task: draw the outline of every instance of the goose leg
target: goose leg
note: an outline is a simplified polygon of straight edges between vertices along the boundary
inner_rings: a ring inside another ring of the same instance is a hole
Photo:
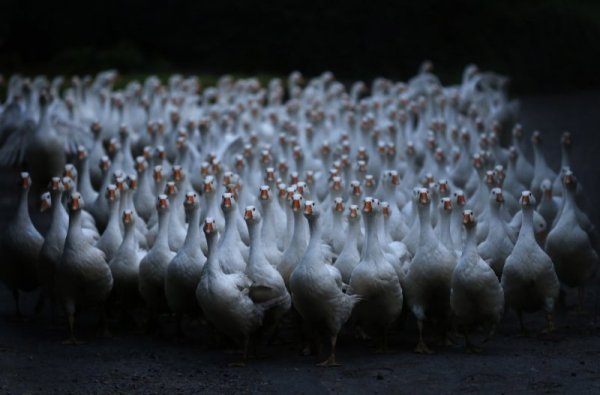
[[[228,364],[229,367],[245,367],[248,356],[248,353],[250,340],[249,336],[246,336],[244,340],[243,352],[242,361],[234,362]]]
[[[552,312],[548,312],[546,313],[547,327],[541,332],[544,333],[551,333],[555,331],[556,329],[553,318],[553,314]]]
[[[337,339],[337,333],[336,335],[332,335],[330,339],[331,345],[331,353],[328,358],[324,361],[320,363],[317,364],[317,366],[324,367],[335,367],[340,366],[342,365],[338,363],[335,358],[335,350]]]
[[[521,311],[517,311],[518,321],[519,319],[520,331],[520,335],[523,336],[527,336],[528,334],[528,332],[525,326],[524,326],[522,313]]]
[[[417,345],[414,351],[417,353],[424,354],[432,354],[433,352],[424,342],[422,333],[423,331],[423,322],[422,320],[418,320],[418,324],[419,338]]]
[[[20,307],[20,295],[18,289],[14,289],[12,292],[15,304],[16,311],[16,315],[15,316],[17,320],[22,320],[23,318]]]
[[[68,314],[68,320],[70,336],[67,340],[63,341],[62,345],[80,345],[84,343],[76,339],[74,332],[74,327],[75,319],[74,312],[69,311]]]
[[[483,350],[482,349],[475,346],[473,344],[470,340],[468,331],[465,327],[464,334],[466,345],[466,352],[470,354],[475,353],[479,353]]]

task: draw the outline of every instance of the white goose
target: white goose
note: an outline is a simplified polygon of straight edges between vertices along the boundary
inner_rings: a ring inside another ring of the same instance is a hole
[[[69,226],[61,259],[56,271],[56,287],[59,297],[67,315],[69,325],[70,337],[64,344],[79,344],[74,334],[75,313],[78,309],[89,305],[102,307],[109,296],[113,286],[113,278],[104,253],[93,245],[83,236],[81,226],[81,213],[84,203],[79,193],[75,192],[71,196],[69,200],[70,217]]]
[[[181,324],[181,314],[198,313],[198,307],[195,295],[197,287],[203,267],[206,262],[206,258],[202,252],[200,240],[202,237],[200,230],[200,203],[199,198],[195,192],[190,192],[185,195],[184,205],[189,219],[186,237],[182,247],[168,265],[165,278],[165,294],[170,310],[178,315],[178,323]],[[179,331],[181,331],[181,325],[179,325]]]
[[[347,321],[358,298],[345,294],[342,290],[342,280],[340,272],[327,262],[326,254],[323,250],[319,220],[319,211],[313,201],[306,201],[304,209],[304,213],[309,222],[311,236],[306,252],[298,265],[291,274],[289,284],[294,306],[299,313],[310,330],[314,333],[326,334],[330,339],[331,351],[329,357],[319,366],[338,366],[335,356],[335,351],[338,334],[343,324]]]
[[[504,290],[507,306],[515,310],[518,314],[521,330],[525,331],[522,319],[522,312],[534,312],[540,309],[545,311],[548,324],[547,330],[554,330],[553,313],[555,303],[559,293],[559,282],[551,259],[539,246],[534,237],[533,218],[535,199],[530,191],[523,191],[520,201],[522,208],[523,218],[519,235],[514,248],[510,255],[506,259],[502,275],[501,283]]]
[[[490,267],[479,255],[477,251],[476,234],[476,224],[473,212],[466,209],[463,214],[467,237],[466,242],[452,276],[450,302],[457,324],[462,328],[465,336],[467,352],[477,352],[481,351],[470,342],[469,333],[476,325],[490,325],[490,337],[493,333],[503,314],[504,304],[504,296],[502,288],[494,272]]]
[[[564,176],[563,183],[563,198],[565,202],[560,216],[555,226],[550,232],[546,241],[546,250],[553,262],[559,280],[567,286],[578,288],[579,298],[578,310],[582,311],[584,300],[584,287],[597,271],[599,262],[598,254],[594,249],[587,234],[577,222],[575,197],[576,189],[576,180],[571,171],[567,171]]]
[[[361,257],[358,246],[358,237],[361,232],[360,223],[360,219],[361,217],[359,208],[355,205],[351,205],[347,214],[348,222],[348,233],[346,236],[346,241],[342,250],[335,262],[334,266],[340,271],[343,283],[348,284],[353,270],[360,261]]]
[[[430,219],[430,201],[428,189],[420,188],[418,198],[418,211],[420,227],[419,234],[419,243],[414,258],[408,266],[404,290],[408,304],[417,319],[419,334],[419,339],[415,351],[419,353],[432,353],[424,342],[422,332],[425,319],[440,321],[442,325],[446,325],[450,312],[450,286],[452,275],[456,262],[455,255],[439,242],[432,229]]]
[[[9,289],[13,295],[15,303],[17,316],[21,315],[19,300],[19,291],[31,292],[39,286],[37,267],[38,256],[45,240],[34,226],[31,220],[28,209],[28,198],[31,185],[31,179],[28,172],[21,172],[20,177],[20,185],[21,189],[15,217],[9,223],[5,229],[0,240],[0,248],[3,258],[0,264],[0,279]]]
[[[353,320],[364,332],[377,336],[381,342],[379,346],[383,349],[387,349],[387,338],[389,327],[399,316],[402,310],[403,296],[400,280],[395,269],[385,258],[379,241],[376,223],[379,208],[372,198],[365,198],[363,208],[365,219],[366,239],[360,261],[351,273],[347,295],[356,295],[361,299],[354,308]]]

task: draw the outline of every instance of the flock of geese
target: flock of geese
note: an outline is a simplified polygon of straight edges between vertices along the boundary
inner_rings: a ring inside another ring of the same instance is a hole
[[[406,83],[377,78],[370,87],[358,81],[347,88],[328,72],[307,81],[296,71],[285,81],[272,79],[265,88],[255,79],[221,78],[215,87],[203,88],[198,78],[172,75],[164,85],[156,76],[115,90],[116,71],[105,71],[93,77],[54,78],[13,76],[8,80],[6,102],[0,106],[0,164],[21,168],[19,208],[1,236],[0,278],[13,293],[19,315],[19,293],[41,289],[39,308],[62,309],[68,319],[70,337],[66,343],[77,344],[75,320],[79,311],[91,308],[125,323],[134,311],[145,311],[147,325],[157,324],[160,315],[201,316],[215,331],[244,345],[244,359],[258,340],[275,336],[282,320],[296,326],[305,342],[326,336],[331,350],[322,366],[334,366],[337,337],[344,324],[385,350],[389,328],[411,311],[418,323],[417,353],[432,353],[423,336],[423,325],[434,325],[445,337],[457,331],[465,335],[467,352],[479,351],[468,336],[481,327],[491,336],[506,307],[521,313],[544,311],[550,331],[554,329],[553,314],[561,289],[577,288],[581,308],[585,289],[598,268],[597,231],[581,208],[584,194],[570,166],[571,134],[562,135],[562,163],[558,174],[545,162],[542,133],[532,132],[533,163],[527,158],[524,129],[514,122],[518,105],[507,98],[505,77],[467,66],[460,86],[443,86],[425,62],[417,75]],[[41,211],[49,210],[50,227],[44,236],[34,227],[29,212],[29,190],[39,196]]]

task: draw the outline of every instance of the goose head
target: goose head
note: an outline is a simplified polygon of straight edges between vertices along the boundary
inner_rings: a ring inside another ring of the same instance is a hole
[[[348,214],[348,218],[349,222],[355,222],[360,220],[360,216],[361,216],[359,207],[356,205],[352,205],[349,207]]]
[[[542,140],[541,133],[537,130],[533,132],[531,139],[532,143],[534,147],[539,146],[537,147],[541,146],[542,142]]]
[[[496,187],[496,188],[491,189],[489,198],[491,203],[495,204],[500,205],[504,203],[504,196],[501,188]]]
[[[448,215],[452,212],[453,208],[452,201],[449,197],[443,197],[440,201],[439,208],[439,212],[443,215]]]
[[[563,147],[570,148],[572,144],[572,137],[570,132],[566,131],[562,133],[561,139],[561,143]]]
[[[204,179],[203,186],[203,192],[208,195],[212,195],[216,192],[215,185],[215,180],[213,176],[209,175]]]
[[[463,213],[463,225],[468,229],[474,227],[476,224],[475,216],[472,210],[464,210]]]
[[[534,206],[535,208],[536,201],[531,191],[527,190],[526,190],[524,191],[523,191],[519,200],[520,203],[523,209],[533,209]]]
[[[519,142],[523,139],[524,135],[524,133],[522,125],[518,124],[517,123],[514,127],[512,132],[513,136],[514,139]]]
[[[83,199],[79,193],[77,192],[73,192],[70,196],[67,203],[69,209],[73,212],[77,212],[84,208],[84,203]]]
[[[378,200],[372,197],[365,197],[363,200],[363,204],[362,211],[365,215],[366,216],[370,216],[378,213],[379,211],[380,205]]]
[[[552,183],[549,179],[544,179],[540,185],[540,188],[542,192],[543,199],[551,199],[552,197]]]
[[[120,189],[115,184],[111,184],[107,186],[105,193],[105,198],[110,202],[114,202],[119,198],[120,194]]]
[[[438,188],[438,193],[440,197],[448,197],[450,194],[449,182],[445,179],[441,179],[437,184]]]
[[[419,205],[424,206],[428,206],[430,202],[430,196],[429,192],[427,188],[419,188],[417,196],[418,196],[418,201]]]
[[[122,221],[125,228],[132,227],[135,223],[135,215],[134,217],[133,211],[128,209],[129,210],[124,210],[122,216]]]
[[[81,145],[80,144],[77,148],[77,157],[79,161],[82,161],[87,158],[88,154],[88,153],[85,147]]]
[[[210,237],[214,237],[215,233],[216,235],[217,229],[215,219],[211,217],[207,217],[204,222],[203,229],[208,241],[209,236]]]
[[[226,214],[231,212],[235,210],[236,204],[235,200],[232,194],[227,192],[226,192],[222,194],[221,203],[221,207],[222,211]]]
[[[333,203],[332,209],[334,213],[339,213],[341,216],[341,213],[343,213],[345,208],[344,205],[343,199],[340,197],[336,197],[334,200],[334,205]]]
[[[575,177],[572,171],[568,169],[563,171],[563,176],[562,180],[565,188],[571,191],[575,190],[577,185],[576,182],[577,182]]]
[[[98,120],[94,120],[91,124],[90,126],[90,130],[95,139],[98,139],[102,131],[102,127],[99,121]]]
[[[160,214],[164,213],[168,211],[170,205],[169,202],[167,195],[163,194],[160,194],[157,198],[157,202],[156,207],[159,214]]]
[[[259,211],[257,210],[255,206],[250,205],[245,207],[244,214],[244,218],[247,224],[249,225],[258,224],[261,220],[261,215]]]
[[[63,186],[64,191],[69,192],[71,192],[75,190],[75,183],[73,179],[67,176],[63,177],[62,177],[61,181]]]
[[[194,210],[200,207],[200,202],[198,196],[196,192],[189,192],[185,194],[184,205],[185,210],[189,212],[190,211]]]
[[[298,181],[296,184],[296,192],[304,196],[309,196],[309,190],[307,185],[306,182],[302,181]]]
[[[40,212],[44,212],[53,206],[52,205],[52,204],[50,192],[44,192],[40,197]]]
[[[304,205],[303,213],[309,222],[313,222],[317,220],[320,215],[320,212],[315,202],[311,200],[307,200]]]
[[[65,164],[63,172],[63,177],[68,177],[74,180],[76,180],[78,175],[78,173],[74,165],[70,163],[66,163],[68,164]]]
[[[145,158],[144,156],[137,156],[136,158],[135,169],[138,174],[142,174],[146,169],[148,167],[148,163]]]
[[[267,185],[262,185],[259,189],[259,199],[261,203],[270,201],[272,196],[270,187]]]
[[[105,174],[107,172],[111,165],[111,161],[109,157],[107,155],[103,155],[100,160],[99,163],[99,167],[102,173],[103,174]]]

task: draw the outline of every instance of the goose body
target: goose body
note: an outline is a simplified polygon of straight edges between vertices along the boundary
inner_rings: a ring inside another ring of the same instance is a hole
[[[553,328],[552,314],[559,291],[559,282],[551,259],[539,246],[534,238],[533,219],[533,210],[535,199],[530,191],[523,191],[520,202],[522,206],[523,218],[518,238],[512,252],[505,261],[501,282],[505,295],[507,306],[515,310],[521,319],[521,312],[534,312],[543,308],[547,315],[549,329]]]

